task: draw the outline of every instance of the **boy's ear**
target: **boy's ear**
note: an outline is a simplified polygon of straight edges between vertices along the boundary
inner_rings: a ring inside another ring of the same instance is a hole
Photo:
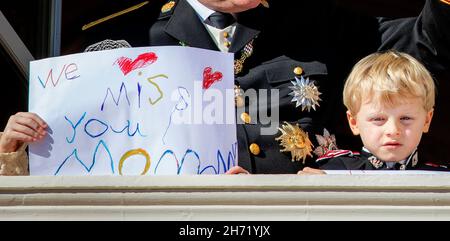
[[[429,129],[433,115],[434,111],[434,109],[432,109],[432,110],[428,112],[426,118],[425,123],[423,129],[423,133],[427,133],[429,130]]]
[[[353,116],[349,110],[346,111],[348,112],[346,112],[349,125],[351,129],[353,134],[355,135],[359,135],[360,133],[359,129],[357,125],[356,117]]]

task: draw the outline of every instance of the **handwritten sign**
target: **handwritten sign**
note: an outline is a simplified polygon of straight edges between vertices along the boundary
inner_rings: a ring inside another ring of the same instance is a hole
[[[49,135],[42,141],[29,145],[30,175],[137,175],[220,174],[237,164],[237,148],[235,124],[233,54],[186,47],[149,47],[109,50],[71,55],[34,61],[30,65],[30,78],[29,111],[37,113],[49,124]]]

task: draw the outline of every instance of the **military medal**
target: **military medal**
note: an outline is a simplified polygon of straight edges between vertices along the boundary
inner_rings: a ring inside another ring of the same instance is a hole
[[[318,102],[321,100],[319,96],[321,94],[318,90],[318,87],[314,85],[314,81],[310,81],[309,78],[306,79],[300,76],[300,80],[296,75],[295,80],[290,82],[294,85],[289,87],[293,91],[289,95],[293,96],[292,102],[296,102],[296,107],[301,106],[303,112],[306,108],[310,112],[310,109],[316,110],[316,105],[320,106]]]
[[[235,75],[237,75],[242,72],[243,68],[243,65],[247,58],[249,58],[253,53],[253,43],[254,39],[247,44],[241,52],[241,56],[240,58],[235,60],[234,65],[234,69]]]
[[[282,135],[275,139],[281,141],[280,145],[285,148],[280,152],[291,152],[292,161],[299,161],[302,159],[303,163],[305,163],[306,158],[308,155],[312,157],[312,153],[311,155],[313,145],[312,144],[308,137],[308,134],[301,129],[297,123],[295,126],[285,122],[285,125],[282,125],[282,128],[277,128],[281,131]]]
[[[334,135],[330,135],[330,134],[327,129],[324,129],[323,133],[324,132],[323,136],[319,135],[316,135],[316,139],[319,145],[316,149],[315,147],[314,154],[315,154],[319,157],[323,156],[324,155],[328,152],[332,150],[339,150],[337,146],[336,139]]]

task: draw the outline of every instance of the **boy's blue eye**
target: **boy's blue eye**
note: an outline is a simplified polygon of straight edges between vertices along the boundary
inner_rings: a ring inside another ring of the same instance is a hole
[[[377,122],[384,121],[384,118],[380,117],[376,117],[372,118],[369,120],[373,121]]]
[[[400,120],[405,120],[405,121],[409,120],[413,120],[413,118],[406,116],[402,117],[401,116]]]

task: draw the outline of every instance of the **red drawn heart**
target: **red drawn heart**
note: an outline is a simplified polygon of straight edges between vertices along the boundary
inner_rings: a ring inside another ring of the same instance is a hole
[[[126,57],[121,57],[117,59],[113,64],[118,63],[119,66],[124,75],[126,75],[132,71],[136,69],[143,68],[149,66],[149,65],[154,63],[158,58],[158,56],[153,52],[147,52],[149,53],[144,53],[140,55],[134,60],[131,59]]]
[[[213,84],[222,80],[223,75],[222,73],[217,71],[217,72],[212,73],[212,68],[210,67],[208,67],[204,69],[203,76],[203,89],[207,89]]]

